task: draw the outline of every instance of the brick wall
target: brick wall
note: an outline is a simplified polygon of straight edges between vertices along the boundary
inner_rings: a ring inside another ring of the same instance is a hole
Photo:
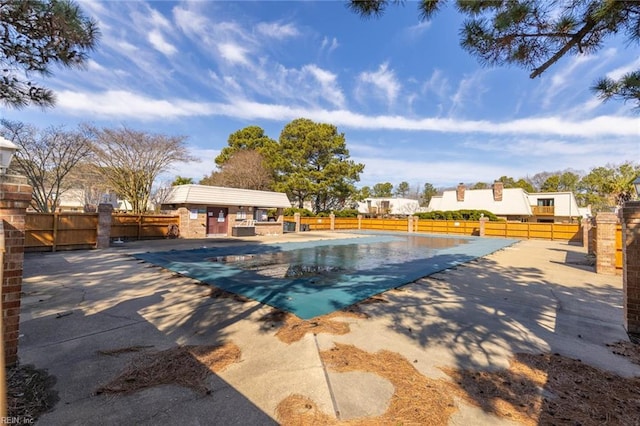
[[[3,333],[6,365],[11,366],[17,361],[21,292],[24,258],[24,238],[26,209],[32,200],[32,188],[27,183],[26,178],[6,175],[0,177],[0,217],[2,221],[4,238],[4,253],[2,265],[3,270],[2,279],[2,297]]]
[[[640,334],[640,202],[627,202],[622,211],[623,243],[623,264],[624,316],[625,324],[627,331],[631,333]]]
[[[599,212],[596,217],[596,237],[597,241],[596,250],[596,272],[600,274],[609,274],[614,275],[616,272],[615,262],[616,250],[616,242],[615,237],[618,220],[618,216],[614,213],[608,212]]]

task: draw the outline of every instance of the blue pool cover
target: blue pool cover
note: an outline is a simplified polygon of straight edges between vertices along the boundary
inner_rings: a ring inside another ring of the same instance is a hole
[[[277,244],[243,245],[133,254],[134,257],[236,294],[244,296],[294,314],[303,319],[308,319],[333,312],[390,289],[410,283],[418,279],[486,255],[513,244],[518,240],[470,237],[437,236],[424,234],[367,233],[361,237],[307,242],[292,242]]]

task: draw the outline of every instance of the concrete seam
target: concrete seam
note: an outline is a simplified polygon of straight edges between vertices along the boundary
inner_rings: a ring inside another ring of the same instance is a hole
[[[340,413],[331,383],[329,375],[325,364],[322,359],[320,355],[320,349],[316,334],[314,334],[314,340],[316,347],[317,351],[325,378],[331,399],[335,415],[338,420],[340,420]]]

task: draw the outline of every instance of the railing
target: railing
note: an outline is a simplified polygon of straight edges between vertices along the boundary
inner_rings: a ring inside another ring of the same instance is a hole
[[[531,206],[533,215],[536,216],[553,216],[555,215],[555,211],[554,206]]]

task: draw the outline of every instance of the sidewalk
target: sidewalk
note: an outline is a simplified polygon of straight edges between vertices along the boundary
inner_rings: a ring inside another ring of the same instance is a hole
[[[49,425],[123,424],[152,425],[161,423],[247,425],[276,424],[278,405],[292,395],[301,395],[312,401],[329,418],[344,420],[383,414],[388,408],[395,388],[389,380],[370,372],[335,372],[320,356],[340,344],[352,345],[371,354],[384,349],[402,355],[426,378],[446,379],[443,368],[497,369],[506,367],[515,352],[550,352],[581,359],[585,363],[628,377],[640,375],[640,367],[612,353],[606,344],[628,339],[622,325],[622,277],[597,275],[579,261],[584,258],[583,249],[566,243],[529,240],[452,270],[448,270],[384,294],[385,302],[360,305],[368,317],[352,315],[333,319],[348,324],[348,334],[309,333],[294,343],[285,343],[277,337],[278,323],[263,319],[272,309],[252,301],[243,303],[227,298],[210,298],[211,289],[128,256],[135,252],[199,247],[209,244],[238,244],[234,241],[197,240],[170,240],[127,243],[110,249],[25,255],[19,357],[21,364],[32,364],[56,376],[60,400],[53,411],[42,416],[38,423]],[[241,352],[240,360],[208,378],[209,395],[175,385],[153,386],[129,395],[95,394],[96,390],[117,376],[139,352],[116,351],[127,347],[142,351],[160,351],[180,345],[219,345],[233,342]],[[514,424],[457,399],[449,424]],[[344,238],[347,234],[313,232],[280,236],[277,241],[305,238]],[[249,241],[275,242],[274,236]]]

